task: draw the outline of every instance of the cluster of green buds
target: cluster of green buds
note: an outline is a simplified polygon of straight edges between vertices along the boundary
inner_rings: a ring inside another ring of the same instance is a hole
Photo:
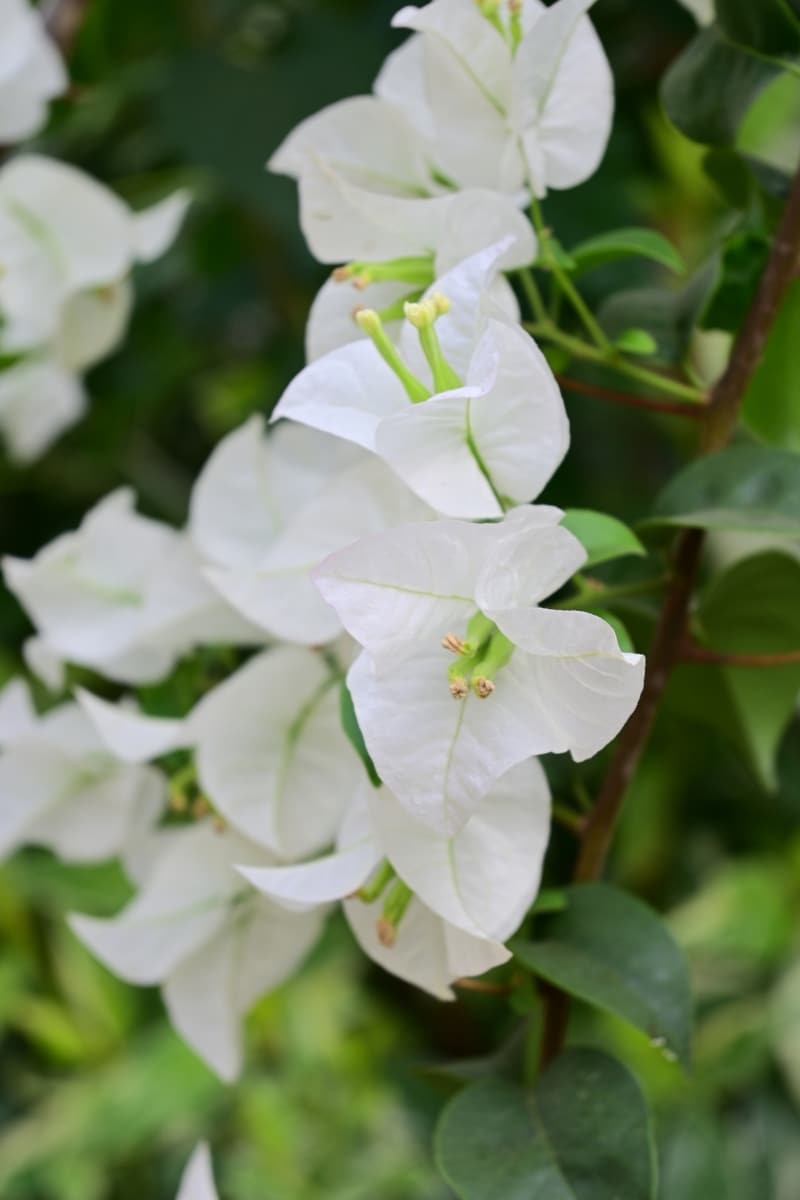
[[[442,647],[457,656],[457,661],[451,665],[448,671],[449,689],[452,696],[459,701],[465,699],[471,689],[479,699],[487,699],[495,690],[494,676],[507,664],[513,653],[513,643],[482,613],[478,612],[470,621],[464,639],[449,631],[442,640]]]

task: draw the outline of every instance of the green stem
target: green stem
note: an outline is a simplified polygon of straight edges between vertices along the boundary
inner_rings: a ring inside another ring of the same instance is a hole
[[[524,268],[518,271],[518,276],[527,300],[537,321],[543,323],[547,323],[549,319],[544,301],[534,275],[531,268]]]
[[[550,250],[550,233],[545,223],[539,201],[534,195],[531,201],[531,217],[539,238],[541,259],[556,281],[561,291],[569,301],[599,350],[607,352],[612,348],[609,340],[566,272],[559,264],[556,257]]]
[[[536,337],[546,339],[568,350],[577,358],[595,363],[615,371],[619,374],[643,383],[666,394],[698,404],[705,404],[707,400],[706,394],[700,389],[630,363],[611,347],[605,353],[582,341],[557,329],[550,321],[542,323],[523,322],[523,327]]]

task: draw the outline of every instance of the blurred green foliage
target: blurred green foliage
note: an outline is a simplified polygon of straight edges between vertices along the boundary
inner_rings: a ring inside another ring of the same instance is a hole
[[[136,315],[125,347],[91,375],[92,412],[35,466],[21,471],[0,460],[0,550],[25,556],[77,522],[91,504],[115,485],[132,484],[145,511],[180,522],[194,475],[217,440],[253,411],[268,411],[302,361],[304,316],[325,271],[311,261],[298,230],[294,187],[262,170],[269,154],[298,119],[344,95],[366,90],[396,36],[389,28],[393,0],[92,0],[72,58],[74,87],[38,148],[84,166],[138,205],[188,183],[197,195],[186,230],[166,259],[138,272]],[[249,1023],[249,1066],[241,1085],[224,1089],[166,1027],[157,994],[127,989],[87,957],[63,924],[65,910],[99,911],[125,896],[126,883],[113,869],[68,869],[34,851],[17,857],[0,875],[1,1196],[7,1200],[172,1200],[182,1164],[199,1136],[211,1138],[223,1200],[442,1200],[449,1194],[431,1164],[430,1133],[446,1084],[432,1065],[494,1051],[534,1001],[470,995],[447,1009],[368,968],[338,921],[299,978],[263,1003]],[[796,1200],[800,1170],[800,734],[796,716],[776,755],[746,751],[718,729],[719,698],[731,682],[689,665],[676,673],[654,741],[630,794],[613,864],[614,878],[671,915],[672,929],[689,952],[698,1006],[694,1072],[686,1077],[641,1035],[609,1019],[579,1014],[579,1032],[631,1063],[657,1108],[663,1144],[662,1200]],[[719,188],[731,189],[754,222],[748,241],[759,254],[763,228],[752,211],[753,183],[686,140],[668,122],[658,103],[658,80],[694,31],[690,18],[674,0],[602,0],[593,15],[614,67],[619,105],[614,135],[603,167],[586,186],[547,199],[546,214],[566,247],[621,226],[651,226],[675,243],[693,278],[723,234],[736,270],[752,269]],[[678,421],[569,395],[573,450],[545,499],[610,512],[634,524],[650,510],[653,497],[686,459],[691,435]],[[799,112],[797,80],[779,81],[756,105],[743,131],[744,146],[779,169],[797,148],[784,117]],[[626,292],[658,283],[674,288],[676,312],[687,281],[651,263],[633,259],[588,271],[583,285],[590,300],[622,306]],[[0,596],[0,676],[15,669],[27,622],[9,596]],[[555,795],[591,794],[603,770],[604,756],[585,766],[552,764]],[[653,615],[651,602],[639,598],[617,608],[637,646],[645,646]],[[568,832],[556,831],[548,865],[554,881],[571,852]],[[652,574],[654,564],[628,560],[600,570],[611,579]],[[734,270],[717,305],[728,313],[736,303]],[[721,603],[719,580],[707,603]]]

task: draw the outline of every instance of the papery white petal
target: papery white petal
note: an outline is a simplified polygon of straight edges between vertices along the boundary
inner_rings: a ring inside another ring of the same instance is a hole
[[[488,939],[476,937],[445,922],[416,898],[412,898],[400,924],[395,945],[389,948],[382,944],[377,935],[377,922],[382,913],[383,900],[379,899],[371,905],[356,899],[344,901],[344,910],[355,937],[366,954],[387,971],[443,1000],[454,999],[451,983],[456,979],[469,975],[478,975],[508,960],[512,956],[502,945]]]
[[[207,1143],[198,1143],[183,1173],[176,1200],[218,1200],[213,1176],[210,1152]]]
[[[241,874],[257,889],[285,908],[294,911],[300,911],[345,898],[362,886],[381,859],[382,852],[373,834],[368,831],[362,839],[319,859],[292,866],[265,868],[239,868]]]
[[[525,692],[532,725],[550,728],[550,750],[557,752],[569,751],[577,762],[594,755],[616,736],[635,708],[642,690],[645,665],[643,655],[620,652],[613,629],[593,614],[531,608],[498,614],[500,628],[520,646],[498,680],[504,682],[510,666],[517,672]]]
[[[293,647],[280,647],[256,657],[210,693],[194,711],[191,722],[197,745],[197,766],[200,782],[222,815],[254,841],[290,858],[315,852],[330,842],[362,771],[360,761],[343,733],[339,713],[338,689],[322,658],[310,651]]]
[[[459,0],[434,0],[420,8],[409,6],[397,11],[392,20],[392,26],[412,29],[440,42],[474,79],[476,86],[492,95],[499,102],[504,101],[511,56],[509,46],[500,34],[479,11],[476,5]]]
[[[504,242],[508,247],[495,263],[496,270],[510,270],[529,265],[536,256],[537,241],[530,223],[510,198],[485,188],[469,188],[456,193],[451,197],[447,220],[436,248],[436,264],[437,276],[450,271],[464,260],[488,247]],[[444,287],[449,288],[448,282],[444,280]],[[505,241],[509,238],[514,240],[510,243]]]
[[[171,246],[178,234],[192,200],[192,193],[187,189],[180,189],[154,205],[133,215],[133,249],[135,257],[138,261],[148,263],[160,257]]]
[[[66,686],[66,670],[64,662],[42,636],[32,636],[23,643],[22,653],[25,663],[34,676],[52,692],[59,692],[64,690]]]
[[[234,909],[224,927],[169,974],[163,986],[164,999],[171,1022],[179,1033],[225,1082],[233,1082],[241,1072],[242,1060],[241,1021],[245,1014],[262,995],[274,988],[295,971],[310,950],[320,931],[322,914],[291,915],[267,902],[248,898],[238,910]]]
[[[133,304],[133,290],[129,280],[125,279],[104,287],[83,291],[68,298],[61,310],[61,324],[56,342],[58,357],[65,368],[75,372],[85,371],[108,355],[121,341],[126,331]]]
[[[537,893],[550,830],[550,796],[545,774],[536,759],[528,759],[502,776],[464,827],[453,837],[438,836],[411,816],[386,787],[369,792],[370,814],[393,867],[415,894],[438,915],[466,932],[503,941],[514,932]]]
[[[315,497],[301,507],[259,562],[246,570],[209,572],[209,578],[226,598],[246,616],[274,636],[307,645],[321,645],[335,638],[342,630],[337,615],[316,589],[311,576],[312,568],[333,551],[374,530],[384,530],[406,520],[432,515],[427,507],[411,493],[383,463],[372,456],[333,476]]]
[[[692,13],[699,24],[704,25],[710,24],[714,18],[714,7],[713,0],[680,0],[684,7]]]
[[[284,417],[351,441],[369,450],[373,449],[377,427],[381,419],[408,407],[410,403],[400,382],[380,356],[370,341],[364,340],[343,347],[311,363],[296,377],[283,394],[273,413],[272,420]]]
[[[81,688],[75,690],[76,698],[106,748],[119,760],[129,763],[147,762],[186,744],[191,736],[187,723],[181,720],[152,717],[128,707],[106,701]]]
[[[157,984],[224,927],[235,896],[247,890],[231,864],[235,861],[252,861],[253,848],[235,835],[218,833],[208,822],[182,831],[179,839],[170,841],[166,852],[159,856],[141,891],[119,915],[108,920],[73,914],[69,923],[74,932],[107,967],[126,981],[139,984]]]
[[[515,510],[519,516],[498,526],[476,587],[476,598],[479,608],[505,629],[506,615],[517,609],[526,611],[550,596],[586,563],[586,550],[574,535],[554,522],[560,515],[557,509],[532,506]]]
[[[29,462],[40,456],[64,430],[75,424],[85,411],[86,397],[82,384],[78,378],[54,361],[32,357],[0,371],[0,427],[11,457],[21,462]]]
[[[527,693],[515,667],[516,654],[498,676],[496,692],[487,700],[479,700],[471,691],[465,700],[454,700],[448,689],[447,669],[452,659],[444,650],[430,653],[426,650],[405,659],[394,672],[377,674],[366,652],[360,656],[348,673],[348,682],[363,735],[380,777],[412,816],[441,833],[455,834],[482,803],[494,783],[518,762],[551,749],[552,732],[548,726],[545,736],[531,724]]]
[[[442,637],[453,628],[463,627],[475,610],[474,591],[489,534],[485,528],[451,520],[401,526],[363,539],[329,557],[313,574],[324,599],[335,609],[348,631],[380,664],[392,662],[406,654],[417,652],[422,645],[438,648]]]
[[[356,182],[383,191],[418,194],[428,188],[429,176],[421,143],[414,129],[394,107],[373,96],[356,96],[335,103],[301,122],[280,146],[268,163],[270,171],[298,178],[312,156],[321,156],[337,170],[345,173]]]
[[[436,131],[426,94],[424,38],[413,34],[385,59],[373,85],[374,94],[392,105],[403,114],[424,140],[433,141]]]
[[[0,691],[0,748],[13,744],[36,726],[36,713],[34,709],[29,686],[24,679],[19,678],[10,680]]]
[[[556,4],[544,10],[518,48],[513,65],[512,121],[522,136],[528,159],[531,184],[538,195],[543,195],[548,187],[565,188],[575,186],[593,174],[603,157],[611,128],[613,113],[613,80],[606,56],[586,13],[595,0],[559,0]],[[544,177],[536,172],[543,166]]]
[[[63,292],[62,283],[57,266],[42,243],[11,208],[0,203],[0,260],[4,266],[0,278],[0,309],[3,315],[0,342],[4,353],[11,354],[28,351],[50,340],[58,329]]]
[[[55,45],[46,34],[42,18],[38,11],[20,0],[4,0],[0,7],[0,26],[3,31],[3,44],[0,50],[0,142],[8,144],[36,134],[47,120],[47,102],[64,91],[68,82],[63,61]]]
[[[468,377],[480,391],[469,403],[468,419],[471,438],[496,492],[516,503],[527,503],[539,494],[565,456],[569,443],[569,424],[559,389],[552,372],[537,346],[519,327],[492,320],[475,354]],[[490,386],[484,391],[484,380],[491,380]]]
[[[127,273],[132,257],[131,223],[127,208],[114,194],[80,170],[62,162],[35,155],[14,157],[0,172],[0,198],[22,209],[46,231],[47,240],[57,254],[67,286],[74,290],[113,283]]]

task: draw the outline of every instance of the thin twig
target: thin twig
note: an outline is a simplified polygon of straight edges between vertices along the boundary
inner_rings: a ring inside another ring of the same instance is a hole
[[[574,392],[598,398],[611,403],[695,419],[703,419],[706,406],[697,403],[663,400],[638,395],[608,388],[559,374],[556,378],[562,387]]]
[[[669,676],[680,658],[686,635],[690,605],[704,544],[704,532],[699,529],[685,529],[677,538],[672,582],[666,596],[649,654],[646,678],[639,704],[622,732],[595,806],[588,817],[574,874],[575,881],[587,881],[601,877],[626,792],[646,747]],[[734,431],[743,399],[763,354],[766,342],[786,293],[797,272],[800,256],[800,173],[798,169],[772,251],[752,305],[735,342],[727,370],[714,389],[706,412],[700,453],[709,454],[725,446]],[[570,998],[559,990],[548,988],[544,994],[544,1025],[540,1060],[544,1066],[559,1054],[566,1032]]]
[[[64,55],[68,56],[71,50],[89,6],[90,0],[56,0],[48,6],[45,20],[48,31]]]
[[[680,655],[681,661],[751,668],[770,668],[800,664],[800,649],[770,653],[741,653],[718,651],[702,645],[690,637],[686,637],[681,646]]]
[[[454,981],[453,986],[459,989],[494,995],[510,995],[514,990],[515,985],[510,983],[502,983],[489,981],[478,978],[459,978]]]

